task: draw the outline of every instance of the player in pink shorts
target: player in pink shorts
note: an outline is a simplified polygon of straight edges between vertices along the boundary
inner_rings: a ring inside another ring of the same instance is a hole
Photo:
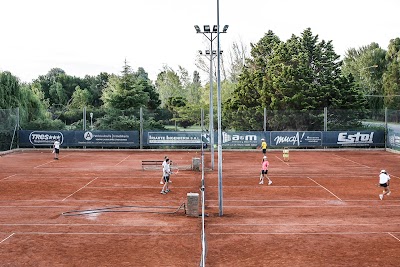
[[[264,178],[266,177],[268,180],[268,185],[271,185],[272,183],[272,182],[268,176],[267,174],[268,172],[269,163],[267,159],[267,156],[263,156],[262,165],[261,174],[260,176],[260,180],[259,184],[264,184]]]

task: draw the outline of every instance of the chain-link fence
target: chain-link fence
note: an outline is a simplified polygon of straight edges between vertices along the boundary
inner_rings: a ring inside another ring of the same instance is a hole
[[[11,149],[16,147],[17,145],[16,134],[18,127],[18,122],[19,120],[18,109],[16,108],[12,109],[0,109],[0,150],[2,151]]]
[[[29,130],[83,130],[102,131],[106,130],[125,131],[201,131],[201,109],[182,109],[175,113],[165,109],[153,110],[139,109],[120,110],[88,107],[81,109],[73,109],[53,108],[48,111],[48,118],[52,123],[34,122],[18,115],[18,109],[12,109],[0,110],[0,139],[1,151],[17,145],[15,133],[19,123],[20,129]],[[400,138],[400,131],[398,127],[400,120],[400,110],[336,110],[327,108],[320,110],[268,110],[264,108],[254,108],[252,109],[229,111],[223,111],[221,117],[223,131],[335,131],[384,130],[387,125],[388,133],[392,133],[391,141]],[[206,129],[210,129],[209,110],[204,110],[204,124]],[[215,110],[213,116],[213,129],[217,130],[218,119]],[[35,110],[24,112],[35,114]]]

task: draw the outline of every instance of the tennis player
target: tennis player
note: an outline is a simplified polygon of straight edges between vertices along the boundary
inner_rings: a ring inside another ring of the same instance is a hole
[[[53,145],[53,147],[54,159],[56,160],[60,159],[57,157],[59,157],[60,147],[60,142],[57,140],[56,140]]]
[[[379,186],[383,188],[383,190],[382,194],[379,195],[379,198],[382,200],[385,194],[386,195],[390,195],[391,192],[389,188],[390,181],[390,177],[385,170],[381,170],[380,174],[379,175]]]
[[[265,177],[269,180],[268,185],[271,185],[272,183],[272,182],[268,176],[267,173],[268,173],[269,161],[267,160],[267,156],[263,156],[262,165],[261,174],[260,176],[260,180],[259,184],[264,184],[264,181]]]
[[[261,147],[263,155],[266,156],[267,143],[266,142],[264,138],[262,138],[261,141]]]
[[[166,164],[166,159],[168,159],[168,156],[164,156],[164,160],[162,164],[163,172],[160,182],[160,184],[164,184],[164,168]]]
[[[163,180],[164,184],[162,189],[160,193],[163,194],[168,194],[166,193],[170,192],[169,185],[169,180],[171,172],[170,167],[170,162],[168,158],[165,161],[166,163],[163,169]]]

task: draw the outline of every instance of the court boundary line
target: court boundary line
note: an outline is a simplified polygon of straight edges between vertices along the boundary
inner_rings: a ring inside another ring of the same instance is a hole
[[[12,235],[16,234],[21,235],[119,235],[140,236],[195,236],[199,235],[196,233],[164,233],[160,232],[152,233],[142,233],[122,232],[16,232]]]
[[[46,162],[42,164],[38,165],[32,168],[35,168],[33,169],[40,168],[42,166],[49,164],[56,161],[55,160],[54,158],[53,160]],[[66,155],[62,157],[60,157],[60,160],[69,156],[71,155]]]
[[[7,177],[1,179],[0,181],[6,180],[7,179],[18,175],[16,172],[15,174],[7,176]]]
[[[117,166],[131,156],[129,155],[116,164],[113,166]]]
[[[383,232],[378,232],[374,231],[368,232],[362,231],[364,232],[305,232],[256,232],[232,232],[220,233],[212,232],[208,234],[213,235],[369,235],[376,234],[383,235],[381,234],[386,234],[389,232],[381,231]],[[400,232],[392,232],[395,233],[399,233],[400,235]]]
[[[268,205],[248,206],[250,205],[244,206],[246,205],[240,206],[233,206],[225,205],[226,208],[236,208],[240,209],[257,208],[323,208],[321,209],[328,208],[375,208],[373,209],[381,208],[379,209],[385,208],[389,208],[391,207],[396,208],[400,207],[400,205],[393,205],[375,206],[371,206],[371,207],[364,205],[357,205],[351,206],[345,205],[347,206],[341,205],[331,205],[327,206],[313,205],[302,205],[284,206]],[[208,205],[208,207],[213,208],[219,207],[216,205]]]
[[[306,177],[315,183],[320,186],[334,196],[334,197],[343,202],[343,200],[341,199],[336,195],[325,187],[320,184],[311,178],[310,177]]]
[[[281,162],[286,164],[286,165],[290,167],[291,165],[290,164],[279,157],[275,155],[275,157],[281,161]]]
[[[388,234],[398,241],[400,242],[400,239],[395,236],[390,232],[388,232]]]
[[[361,163],[359,163],[355,161],[349,159],[342,156],[340,156],[335,153],[333,155],[335,156],[351,162],[358,165],[369,168],[373,168],[367,165],[365,165]]]
[[[73,193],[66,197],[62,200],[60,201],[64,201],[70,197],[86,187],[91,183],[95,181],[98,177],[97,177],[93,179],[85,185],[79,189],[77,190]]]
[[[330,223],[292,223],[294,224],[286,223],[281,223],[283,224],[276,223],[256,224],[240,224],[242,223],[234,224],[230,224],[220,223],[222,224],[216,223],[209,223],[206,225],[211,226],[352,226],[356,225],[360,226],[366,225],[364,226],[377,225],[399,225],[400,223],[400,222],[396,223],[390,223],[386,224],[376,223],[348,223],[344,224]]]
[[[15,233],[13,233],[4,239],[0,241],[0,245],[1,244],[13,236]]]

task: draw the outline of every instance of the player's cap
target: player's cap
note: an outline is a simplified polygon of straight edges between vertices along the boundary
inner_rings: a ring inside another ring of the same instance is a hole
[[[266,139],[263,138],[260,140],[264,141]]]
[[[381,173],[386,173],[386,170],[381,170],[380,174]]]
[[[267,156],[263,156],[263,159],[267,159]]]

